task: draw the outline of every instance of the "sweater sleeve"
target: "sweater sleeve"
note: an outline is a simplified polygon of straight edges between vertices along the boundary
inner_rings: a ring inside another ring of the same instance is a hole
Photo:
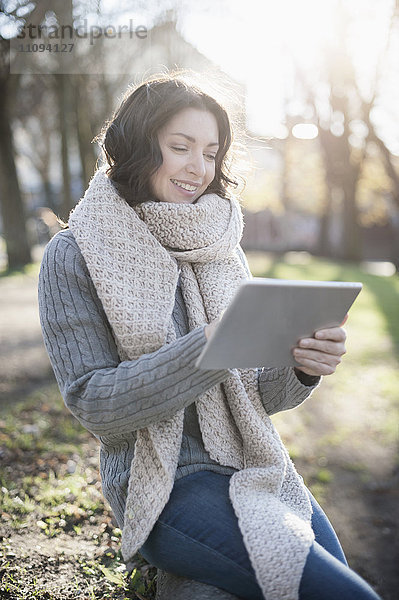
[[[321,378],[315,377],[303,384],[296,374],[293,367],[271,368],[264,368],[258,370],[258,384],[262,403],[267,413],[271,415],[281,411],[288,410],[296,407],[306,400],[318,385]]]
[[[120,361],[112,331],[87,269],[86,263],[70,231],[65,231],[56,235],[46,248],[41,267],[39,279],[39,308],[44,342],[62,395],[67,406],[83,425],[96,436],[129,432],[165,419],[191,403],[201,394],[229,377],[228,370],[206,371],[195,368],[195,362],[206,342],[204,327],[200,327],[155,351],[131,361]]]

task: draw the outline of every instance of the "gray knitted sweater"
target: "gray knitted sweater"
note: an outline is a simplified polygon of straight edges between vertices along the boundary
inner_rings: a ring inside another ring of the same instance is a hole
[[[130,466],[134,452],[135,431],[164,419],[184,408],[184,430],[176,478],[204,469],[231,475],[235,469],[222,466],[211,459],[203,444],[194,401],[198,396],[229,377],[229,370],[202,371],[194,365],[206,342],[203,326],[189,332],[186,311],[179,284],[177,288],[173,318],[177,339],[172,343],[132,361],[120,361],[112,332],[81,253],[71,231],[65,230],[56,235],[47,246],[42,262],[39,279],[39,306],[43,337],[58,384],[66,405],[74,415],[100,442],[100,463],[103,491],[114,512],[118,524],[122,528]],[[259,388],[263,404],[268,415],[298,406],[309,396],[320,380],[301,374],[301,382],[292,368],[264,368],[259,370]]]

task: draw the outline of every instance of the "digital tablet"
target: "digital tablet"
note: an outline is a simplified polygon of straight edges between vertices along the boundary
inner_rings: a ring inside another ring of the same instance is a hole
[[[292,355],[292,350],[300,338],[313,336],[318,329],[339,326],[362,288],[362,283],[356,282],[310,281],[255,278],[241,284],[231,302],[225,311],[215,331],[196,362],[196,366],[205,369],[245,368],[295,366],[297,364]]]

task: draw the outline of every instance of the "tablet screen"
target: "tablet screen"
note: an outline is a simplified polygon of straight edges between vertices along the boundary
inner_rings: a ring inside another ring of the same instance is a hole
[[[195,366],[205,369],[272,367],[293,366],[297,365],[292,355],[292,350],[300,338],[313,336],[318,329],[340,325],[349,309],[362,288],[362,284],[358,282],[307,281],[255,278],[242,283],[232,301],[225,311],[215,332],[205,346]]]

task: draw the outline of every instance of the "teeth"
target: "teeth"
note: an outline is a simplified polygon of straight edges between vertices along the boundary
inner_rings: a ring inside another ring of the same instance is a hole
[[[188,191],[195,191],[197,188],[198,187],[187,184],[176,181],[178,180],[171,179],[172,182],[178,186]]]

